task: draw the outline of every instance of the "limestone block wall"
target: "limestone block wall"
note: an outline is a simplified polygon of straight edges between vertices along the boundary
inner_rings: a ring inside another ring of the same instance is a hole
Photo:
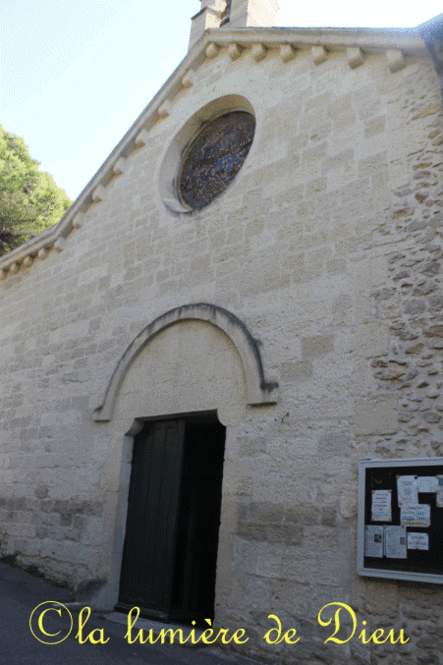
[[[438,78],[429,58],[343,51],[237,47],[213,47],[190,79],[166,106],[82,212],[82,225],[67,236],[61,252],[52,249],[11,270],[0,283],[0,437],[0,551],[72,585],[89,578],[110,579],[108,603],[118,587],[118,548],[123,538],[133,418],[226,407],[227,443],[216,595],[216,622],[221,626],[246,627],[251,638],[244,650],[273,663],[394,663],[439,662],[440,587],[357,578],[356,572],[357,461],[365,456],[405,457],[441,455],[442,330],[440,281],[442,210],[442,117]],[[256,136],[244,166],[226,192],[205,209],[188,214],[169,211],[163,203],[162,166],[173,136],[209,102],[234,96],[245,99],[257,118]],[[94,421],[93,410],[102,404],[106,387],[122,354],[145,326],[173,308],[203,301],[234,313],[258,341],[267,372],[279,376],[279,402],[260,406],[247,404],[242,366],[234,345],[207,324],[188,324],[159,336],[138,358],[123,385],[116,417],[108,423]],[[407,645],[324,645],[325,630],[318,626],[317,613],[328,602],[348,602],[370,627],[403,627],[411,640]],[[303,636],[297,645],[268,646],[262,640],[272,612]],[[205,372],[207,362],[192,350],[193,333],[215,350],[226,372]],[[199,388],[203,374],[210,384],[220,379],[227,401],[216,391],[210,407]],[[150,403],[144,401],[146,376],[169,376]],[[176,336],[184,340],[179,385],[172,395],[177,369]],[[135,402],[141,411],[124,418],[118,408]],[[183,369],[192,364],[187,392]]]

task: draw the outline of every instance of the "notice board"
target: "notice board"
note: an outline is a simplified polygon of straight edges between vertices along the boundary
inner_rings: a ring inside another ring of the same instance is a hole
[[[409,580],[443,584],[443,457],[429,458],[373,460],[363,460],[359,462],[359,493],[357,571],[359,575],[385,578]]]

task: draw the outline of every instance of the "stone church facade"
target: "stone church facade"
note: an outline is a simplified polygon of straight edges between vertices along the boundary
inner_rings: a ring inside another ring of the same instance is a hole
[[[443,124],[441,88],[441,16],[421,30],[307,29],[274,28],[276,9],[274,0],[202,0],[202,9],[194,18],[189,52],[58,225],[0,259],[0,424],[0,555],[16,555],[20,565],[35,565],[48,577],[77,586],[96,579],[93,605],[107,609],[139,602],[132,580],[147,574],[142,555],[145,550],[163,586],[158,590],[150,616],[172,621],[198,605],[190,589],[212,587],[202,596],[218,627],[246,628],[250,641],[239,649],[273,663],[442,663],[442,586],[357,576],[357,462],[363,458],[443,457],[443,296],[441,290],[443,251]],[[253,139],[244,162],[223,192],[205,205],[188,206],[180,190],[183,156],[197,135],[220,117],[245,114],[256,121]],[[323,605],[346,602],[370,628],[403,628],[410,641],[406,644],[323,643],[330,632],[318,626],[317,615]],[[142,510],[134,473],[136,450],[152,450],[161,451],[137,463],[141,479],[150,465],[156,471],[147,485],[163,484]],[[267,645],[261,637],[272,626],[271,613],[302,636],[297,644]],[[197,512],[195,486],[207,498],[217,495],[212,516]],[[180,494],[187,468],[193,469],[185,508]],[[130,521],[136,553],[125,543]],[[161,531],[168,554],[155,549]],[[202,443],[193,462],[193,435]],[[203,561],[212,560],[205,577],[199,577]],[[200,468],[206,469],[212,491],[207,490]],[[122,592],[122,564],[130,581]],[[202,542],[221,526],[205,551]]]

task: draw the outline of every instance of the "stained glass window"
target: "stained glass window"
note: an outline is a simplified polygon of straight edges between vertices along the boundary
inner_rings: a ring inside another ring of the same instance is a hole
[[[229,113],[221,116],[207,125],[191,144],[185,155],[180,171],[178,181],[178,194],[181,202],[191,209],[198,209],[207,205],[216,197],[221,194],[243,165],[252,143],[255,129],[255,119],[250,113],[238,111]]]

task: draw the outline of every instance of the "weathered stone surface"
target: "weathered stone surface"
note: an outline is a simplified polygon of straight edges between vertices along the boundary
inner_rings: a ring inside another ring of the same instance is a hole
[[[319,519],[319,510],[317,506],[311,505],[299,505],[297,506],[291,506],[286,510],[285,515],[285,519],[291,522],[294,522],[298,524],[304,524],[306,525],[317,524]]]
[[[314,337],[302,339],[302,351],[303,357],[307,359],[312,358],[326,354],[332,352],[334,349],[333,340],[333,336],[314,336]]]
[[[322,510],[321,523],[326,526],[332,526],[330,527],[336,526],[337,522],[337,511],[335,507],[331,506],[324,506]]]
[[[321,436],[319,441],[318,452],[326,457],[333,456],[341,456],[349,454],[351,447],[353,437],[351,433],[347,432],[342,433],[338,432],[331,432]]]
[[[257,437],[246,438],[245,436],[240,442],[239,449],[239,457],[248,457],[262,454],[262,453],[266,452],[266,442],[264,437]]]
[[[296,381],[301,381],[309,379],[312,376],[313,372],[312,362],[304,360],[306,361],[301,361],[287,362],[282,364],[281,369],[281,377],[283,380]]]
[[[356,433],[361,435],[376,434],[388,434],[398,431],[397,412],[397,397],[395,396],[386,396],[370,399],[364,399],[358,398],[355,402],[356,407],[355,424],[355,429]]]

